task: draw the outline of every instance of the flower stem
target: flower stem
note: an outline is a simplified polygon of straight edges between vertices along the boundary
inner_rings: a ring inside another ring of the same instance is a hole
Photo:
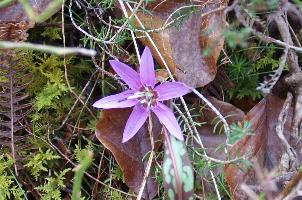
[[[149,118],[148,116],[149,121],[148,126],[148,130],[150,138],[151,146],[151,150],[149,158],[145,171],[143,180],[141,184],[140,190],[136,199],[136,200],[140,200],[142,197],[147,180],[149,175],[152,164],[152,162],[154,155],[154,141],[152,131],[153,126],[152,125],[152,119],[151,112],[149,112]]]

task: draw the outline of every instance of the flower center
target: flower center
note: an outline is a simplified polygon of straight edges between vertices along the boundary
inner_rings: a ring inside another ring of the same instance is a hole
[[[152,108],[151,107],[156,105],[157,99],[158,96],[156,91],[152,90],[154,89],[150,87],[143,87],[137,92],[132,95],[133,96],[128,97],[128,99],[136,99],[142,104],[148,108]]]

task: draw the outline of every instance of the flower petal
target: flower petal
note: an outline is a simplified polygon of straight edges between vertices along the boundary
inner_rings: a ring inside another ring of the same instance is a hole
[[[127,65],[117,60],[110,60],[109,62],[113,69],[131,89],[135,90],[139,90],[142,86],[139,75],[137,72]]]
[[[156,85],[156,80],[154,67],[154,63],[152,55],[149,48],[147,47],[145,47],[145,49],[141,57],[140,64],[140,79],[142,84],[148,86],[154,87],[155,83]]]
[[[130,96],[134,94],[134,91],[132,90],[127,90],[121,93],[105,97],[97,101],[93,104],[94,107],[99,108],[107,109],[112,108],[124,108],[133,106],[139,102],[135,99],[126,99]]]
[[[183,83],[179,82],[166,82],[162,84],[161,84],[154,88],[154,90],[158,93],[158,97],[157,99],[158,101],[162,101],[178,97],[182,96],[190,92],[191,91],[190,88]]]
[[[168,131],[178,139],[182,141],[184,140],[183,135],[181,131],[180,127],[173,113],[168,107],[163,104],[159,102],[158,102],[156,107],[153,107],[152,110],[156,115],[161,122],[167,129]]]
[[[148,116],[148,112],[147,109],[140,104],[137,104],[133,109],[133,110],[127,121],[124,131],[123,135],[123,139],[122,141],[123,143],[126,142],[134,136],[139,130],[142,127]]]

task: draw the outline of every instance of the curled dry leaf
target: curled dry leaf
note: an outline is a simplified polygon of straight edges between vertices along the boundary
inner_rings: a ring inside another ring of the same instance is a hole
[[[192,87],[201,87],[207,84],[213,80],[216,74],[217,69],[216,62],[224,43],[222,33],[225,26],[225,16],[222,8],[228,4],[227,0],[222,1],[218,0],[210,1],[195,1],[193,6],[192,1],[180,0],[168,0],[166,1],[155,1],[147,4],[147,9],[151,12],[137,12],[137,15],[144,25],[147,30],[158,30],[149,32],[149,33],[172,73],[180,81]],[[154,47],[145,36],[141,40],[145,45],[149,46],[157,62],[164,68],[164,64],[162,60]],[[134,24],[137,28],[141,28],[137,20],[134,20]],[[144,36],[143,32],[137,32],[137,34]],[[166,25],[173,21],[175,21],[169,26]]]
[[[283,106],[284,100],[272,95],[268,95],[260,102],[247,114],[246,119],[250,121],[253,131],[253,135],[246,136],[235,143],[230,152],[233,157],[247,155],[249,162],[257,163],[262,171],[266,169],[270,171],[278,169],[278,173],[282,173],[288,171],[290,167],[289,158],[285,146],[278,137],[276,131],[276,127],[279,115]],[[246,183],[244,184],[254,186],[258,183],[256,170],[251,168],[244,170],[247,166],[242,163],[238,164],[230,164],[225,166],[224,172],[226,181],[231,191],[232,196],[237,200],[248,199],[244,192],[240,188],[241,184]],[[302,146],[290,136],[291,121],[293,113],[292,107],[290,109],[288,115],[287,121],[285,122],[283,134],[289,143],[294,148],[298,148],[297,145]],[[299,160],[301,159],[301,155],[297,155]],[[281,185],[284,183],[281,183],[276,182]]]
[[[30,21],[26,13],[25,13],[21,4],[15,1],[13,1],[13,3],[6,7],[2,8],[0,8],[0,40],[18,41],[22,41],[26,40],[27,36],[27,30],[33,27],[34,23]],[[35,12],[39,14],[47,7],[50,2],[53,2],[50,0],[41,0],[37,1],[35,0],[29,0],[29,4],[31,5]]]
[[[148,126],[146,123],[132,139],[125,143],[122,143],[122,136],[125,126],[127,119],[128,119],[132,109],[112,109],[108,110],[104,110],[101,112],[101,116],[97,124],[96,129],[96,136],[105,147],[111,151],[123,172],[125,182],[131,190],[137,193],[139,192],[142,180],[143,180],[145,170],[148,160],[145,156],[147,155],[151,148],[148,130]],[[157,187],[156,183],[152,179],[150,174],[147,180],[145,189],[143,197],[148,200],[156,196],[157,192]],[[155,141],[159,139],[161,128],[159,122],[156,117],[153,117],[153,134]]]

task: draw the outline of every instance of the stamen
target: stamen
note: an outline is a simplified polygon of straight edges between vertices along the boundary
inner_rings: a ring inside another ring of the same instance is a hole
[[[146,96],[145,95],[145,93],[143,92],[137,92],[133,94],[133,95],[128,97],[127,99],[137,99],[138,98]]]
[[[140,100],[141,105],[142,104],[145,104],[149,102],[145,99],[144,99]]]
[[[158,95],[157,94],[152,88],[148,87],[145,87],[139,91],[135,93],[131,96],[130,96],[126,99],[136,99],[142,104],[149,109],[155,104],[156,104],[156,100]]]

